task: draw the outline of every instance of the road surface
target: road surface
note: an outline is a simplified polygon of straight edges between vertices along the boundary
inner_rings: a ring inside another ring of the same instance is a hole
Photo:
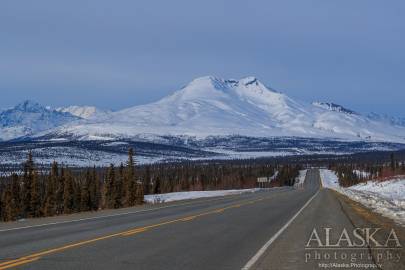
[[[353,210],[350,202],[346,202],[332,191],[321,188],[318,170],[308,170],[304,188],[296,189],[287,187],[249,194],[196,200],[152,206],[146,206],[101,212],[0,224],[0,269],[140,269],[162,269],[166,270],[193,269],[319,269],[319,260],[308,261],[305,246],[314,227],[321,229],[325,226],[330,226],[336,229],[346,228],[351,229],[356,225],[352,221],[360,216]],[[403,257],[402,261],[391,263],[394,267],[402,264]]]

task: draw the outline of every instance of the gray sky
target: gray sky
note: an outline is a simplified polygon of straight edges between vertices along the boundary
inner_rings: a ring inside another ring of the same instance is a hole
[[[187,0],[109,1],[105,0],[33,1],[1,0],[0,8],[0,107],[9,107],[25,99],[33,99],[46,105],[94,105],[104,108],[116,109],[154,101],[178,89],[196,77],[206,75],[213,75],[226,78],[238,78],[250,75],[256,76],[264,83],[295,98],[307,101],[319,100],[335,102],[361,112],[373,111],[405,116],[405,0],[329,0],[264,1],[211,0],[197,1]]]

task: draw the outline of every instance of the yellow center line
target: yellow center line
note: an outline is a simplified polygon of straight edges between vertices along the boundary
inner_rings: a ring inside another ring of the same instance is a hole
[[[196,216],[192,216],[184,218],[181,220],[185,222],[187,221],[190,221],[196,218]]]
[[[128,236],[136,234],[147,231],[147,229],[145,228],[138,228],[140,229],[136,229],[123,233],[122,232],[122,236]]]
[[[35,258],[23,260],[19,260],[18,262],[12,263],[0,268],[1,269],[6,269],[18,266],[23,264],[27,264],[28,263],[33,262],[39,259],[41,257],[35,257]],[[14,259],[13,261],[15,261]]]
[[[142,227],[135,228],[122,232],[107,235],[63,246],[47,250],[29,255],[12,260],[6,262],[0,263],[0,270],[6,269],[25,264],[33,262],[39,259],[43,256],[63,251],[69,249],[82,246],[88,244],[103,240],[120,236],[129,236],[143,232],[147,231],[147,230],[174,223],[191,221],[198,217],[206,216],[207,215],[223,213],[226,210],[243,206],[255,203],[269,198],[263,198],[259,199],[244,202],[244,203],[232,205],[227,207],[217,209],[206,212],[201,213],[196,215],[188,216],[181,218],[167,221]]]

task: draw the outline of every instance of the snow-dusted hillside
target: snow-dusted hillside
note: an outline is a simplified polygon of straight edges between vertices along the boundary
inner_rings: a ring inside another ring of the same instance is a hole
[[[10,109],[0,111],[0,140],[8,140],[24,136],[32,135],[39,132],[51,129],[58,126],[77,120],[78,118],[68,113],[60,112],[47,108],[33,101],[26,101]]]
[[[239,135],[254,137],[278,137],[282,136],[314,138],[329,138],[349,140],[405,142],[405,127],[396,126],[383,121],[378,121],[362,116],[333,103],[316,103],[312,104],[294,100],[286,95],[275,91],[267,87],[253,77],[249,77],[239,80],[226,80],[209,76],[195,79],[184,88],[175,92],[171,95],[151,104],[137,106],[109,114],[105,117],[99,118],[92,118],[84,122],[74,122],[40,135],[48,135],[81,139],[98,139],[152,137],[156,135],[178,135],[195,137]]]
[[[111,113],[111,111],[107,110],[102,110],[96,107],[92,106],[69,106],[67,107],[63,107],[57,108],[54,110],[61,112],[69,113],[80,118],[86,119],[99,118],[107,116],[107,114]]]

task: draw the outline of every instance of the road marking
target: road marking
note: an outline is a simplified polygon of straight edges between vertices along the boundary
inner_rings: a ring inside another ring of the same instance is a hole
[[[129,236],[143,232],[147,231],[149,229],[144,228],[140,228],[138,229],[134,229],[134,230],[123,233],[122,232],[122,236]]]
[[[55,225],[71,223],[83,221],[94,220],[106,218],[113,217],[128,215],[140,213],[154,211],[169,208],[188,205],[194,205],[194,204],[211,202],[228,199],[229,197],[227,198],[219,198],[208,200],[202,200],[204,201],[182,203],[171,205],[159,207],[151,209],[146,209],[135,211],[129,211],[127,212],[108,215],[93,217],[79,219],[71,220],[56,222],[42,224],[26,226],[0,230],[0,232],[5,232],[26,229],[40,227]]]
[[[186,222],[189,221],[190,221],[196,218],[196,216],[192,216],[184,218],[181,220]]]
[[[1,266],[0,268],[1,270],[10,268],[15,267],[20,265],[25,264],[36,261],[41,257],[36,257],[34,258],[25,260],[10,264],[9,264],[5,266]]]
[[[47,250],[29,255],[13,260],[8,261],[6,262],[0,263],[0,270],[7,269],[16,266],[29,263],[37,260],[41,257],[47,255],[63,251],[69,249],[82,246],[88,244],[107,239],[120,236],[130,236],[139,233],[147,231],[147,230],[166,225],[179,222],[190,221],[198,217],[206,216],[207,215],[223,213],[224,211],[229,209],[236,208],[246,205],[265,200],[261,198],[259,199],[246,201],[238,204],[232,205],[222,208],[215,209],[210,211],[204,212],[198,214],[176,219],[163,222],[142,227],[140,227],[121,232],[103,236],[96,238],[83,241]],[[272,199],[272,197],[267,197],[264,199]]]
[[[312,196],[304,205],[287,223],[274,235],[267,241],[264,245],[246,264],[242,269],[243,270],[249,270],[259,259],[266,251],[270,246],[287,228],[294,220],[310,203],[318,194],[321,190],[318,190],[315,195]]]

